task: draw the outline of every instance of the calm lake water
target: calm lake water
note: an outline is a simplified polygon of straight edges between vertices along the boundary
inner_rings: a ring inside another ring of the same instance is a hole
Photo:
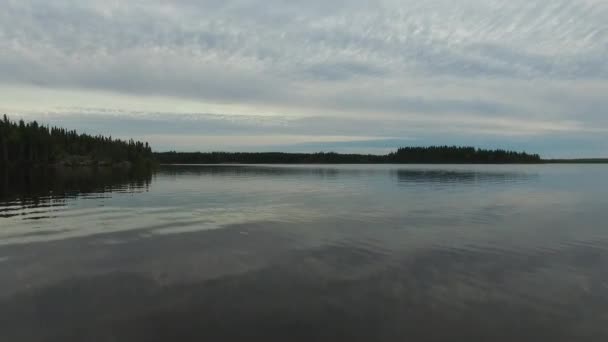
[[[608,341],[608,165],[402,166],[313,165],[309,166],[165,166],[153,173],[83,170],[0,173],[0,341],[32,341],[548,341]]]

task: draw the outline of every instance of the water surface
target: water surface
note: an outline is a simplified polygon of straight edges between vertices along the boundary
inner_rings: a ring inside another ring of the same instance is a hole
[[[603,165],[452,165],[378,165],[234,166],[164,166],[155,173],[94,170],[0,172],[0,341],[200,341],[205,340],[332,341],[607,341],[608,333],[608,167]]]

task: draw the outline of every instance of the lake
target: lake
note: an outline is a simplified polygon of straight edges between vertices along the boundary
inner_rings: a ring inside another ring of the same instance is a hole
[[[215,166],[163,166],[155,172],[129,172],[113,170],[41,170],[0,172],[0,341],[242,341],[608,341],[608,165],[327,165],[269,166],[219,165]]]

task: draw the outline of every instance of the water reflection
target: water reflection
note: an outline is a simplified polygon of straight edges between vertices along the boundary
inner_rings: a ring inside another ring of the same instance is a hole
[[[539,176],[533,172],[507,168],[494,168],[486,166],[478,166],[472,169],[465,166],[455,167],[438,166],[368,165],[305,165],[301,166],[295,165],[214,165],[203,166],[197,165],[181,165],[179,166],[163,166],[161,170],[162,174],[173,176],[180,175],[236,177],[240,176],[263,177],[311,177],[315,178],[358,177],[376,176],[389,174],[396,177],[399,182],[423,183],[459,183],[508,182],[528,180]]]
[[[304,176],[308,175],[316,177],[335,176],[341,173],[358,174],[365,171],[358,169],[340,169],[335,167],[311,166],[307,167],[289,166],[285,165],[281,166],[245,165],[208,165],[204,166],[196,165],[188,165],[170,166],[166,165],[161,167],[161,173],[168,175],[190,175],[203,176],[208,175],[229,177],[242,175],[262,177],[293,176]]]
[[[2,185],[0,230],[0,341],[199,341],[204,340],[325,341],[607,341],[608,274],[608,233],[602,223],[608,221],[608,187],[603,166],[353,166],[223,166],[173,166],[160,168],[155,174],[116,174],[91,170],[61,175],[53,173],[14,175]]]
[[[102,198],[108,194],[123,192],[140,192],[148,190],[152,180],[152,170],[136,168],[127,169],[119,168],[41,168],[0,168],[0,176],[2,180],[0,188],[0,217],[6,218],[21,215],[27,215],[24,219],[32,220],[46,218],[45,213],[50,212],[52,208],[65,206],[67,198],[86,197],[92,199]]]
[[[468,170],[454,170],[446,169],[442,170],[430,169],[399,169],[392,171],[400,183],[409,183],[418,184],[422,183],[443,184],[454,184],[459,185],[485,183],[511,183],[519,181],[528,181],[538,176],[532,173],[511,171],[490,171]]]
[[[1,302],[0,326],[4,338],[11,341],[192,341],[211,340],[234,341],[247,339],[270,341],[480,341],[601,341],[608,337],[604,322],[608,300],[607,277],[602,270],[608,260],[602,251],[574,247],[563,249],[559,254],[503,255],[499,257],[488,252],[462,253],[431,249],[415,253],[402,253],[388,256],[355,248],[323,247],[277,253],[277,246],[265,251],[236,240],[236,235],[212,233],[211,240],[224,242],[229,249],[238,246],[243,253],[253,252],[281,256],[265,267],[249,269],[208,280],[176,281],[170,267],[158,267],[156,275],[118,271],[67,279],[49,286],[24,291]],[[207,271],[211,261],[200,256],[187,258],[182,252],[173,251],[181,254],[181,263],[202,263],[199,271]],[[236,256],[226,251],[215,251],[232,262],[237,264]],[[578,268],[575,275],[559,264]],[[205,246],[203,236],[189,236]]]

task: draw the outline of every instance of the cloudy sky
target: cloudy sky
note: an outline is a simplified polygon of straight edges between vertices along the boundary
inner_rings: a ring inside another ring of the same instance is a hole
[[[608,0],[316,0],[300,1],[278,0],[89,0],[0,0],[0,113],[117,137],[132,137],[149,141],[158,150],[212,150],[353,151],[381,153],[402,145],[458,144],[523,149],[549,156],[608,156]]]

